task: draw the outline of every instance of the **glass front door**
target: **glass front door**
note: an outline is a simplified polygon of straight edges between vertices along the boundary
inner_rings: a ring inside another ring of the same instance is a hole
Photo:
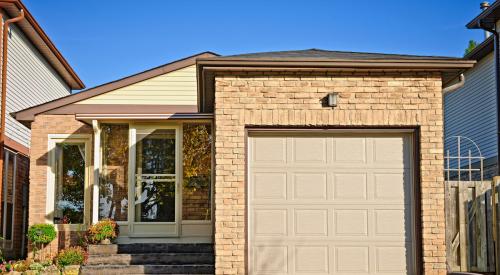
[[[130,160],[136,160],[130,162],[132,172],[130,185],[133,199],[130,206],[130,215],[134,215],[129,219],[134,221],[130,235],[147,237],[178,236],[179,206],[179,181],[178,177],[179,169],[179,130],[176,126],[149,125],[135,125],[130,128],[130,140],[132,144],[130,152]]]

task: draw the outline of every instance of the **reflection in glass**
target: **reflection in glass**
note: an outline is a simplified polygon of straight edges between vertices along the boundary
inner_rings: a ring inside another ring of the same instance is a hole
[[[128,125],[118,124],[101,124],[101,131],[102,161],[101,178],[99,184],[99,219],[111,218],[117,221],[127,221],[128,209],[128,148],[129,144],[128,135],[129,130]]]
[[[1,199],[2,210],[0,219],[1,229],[0,233],[4,240],[12,240],[13,227],[14,219],[15,218],[13,214],[16,196],[15,192],[16,186],[16,178],[15,176],[17,171],[16,167],[17,159],[17,155],[5,149],[4,154],[4,166],[3,168],[6,173],[4,173],[3,183],[2,200]]]
[[[72,224],[82,224],[84,221],[84,195],[85,173],[85,144],[67,143],[58,143],[55,148],[55,176],[56,174],[55,192],[54,223],[59,224],[63,223]]]
[[[150,133],[138,133],[136,147],[136,188],[135,192],[136,196],[135,207],[135,221],[140,222],[175,222],[175,188],[176,174],[175,161],[176,157],[175,152],[176,143],[175,138],[175,130],[171,129],[160,129]]]
[[[190,123],[183,124],[183,186],[182,193],[183,207],[182,216],[183,220],[210,220],[211,216],[211,153],[212,140],[211,129],[210,124]]]

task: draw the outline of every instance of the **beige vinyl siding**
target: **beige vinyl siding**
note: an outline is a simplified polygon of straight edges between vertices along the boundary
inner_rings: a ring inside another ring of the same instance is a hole
[[[6,135],[10,138],[29,148],[30,140],[30,130],[18,122],[8,114],[50,101],[70,94],[70,89],[67,85],[47,61],[16,26],[11,25],[11,32],[8,44],[7,97]]]
[[[486,158],[496,156],[497,152],[496,135],[496,99],[495,82],[494,59],[492,52],[478,62],[475,67],[469,70],[465,74],[465,83],[463,87],[445,96],[444,100],[445,108],[444,116],[445,120],[445,137],[458,136],[465,136],[477,143],[484,157]],[[456,143],[452,144],[449,140],[446,143],[446,148],[452,155],[456,150]]]
[[[197,105],[197,92],[196,69],[194,65],[168,73],[121,88],[75,103],[78,104],[130,104],[157,105],[161,104],[168,105]]]

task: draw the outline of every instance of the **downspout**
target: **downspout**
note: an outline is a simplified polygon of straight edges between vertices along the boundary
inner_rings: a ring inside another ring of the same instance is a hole
[[[496,104],[497,112],[496,116],[497,120],[497,177],[494,177],[492,184],[492,200],[493,232],[494,232],[493,236],[495,255],[495,274],[500,275],[499,244],[498,236],[497,219],[497,207],[495,207],[496,203],[497,193],[496,195],[497,185],[497,179],[500,174],[500,151],[499,153],[500,145],[500,59],[499,61],[500,55],[499,34],[496,29],[497,27],[495,23],[493,27],[485,26],[480,19],[479,24],[478,24],[480,28],[489,32],[493,34],[494,38],[494,49],[495,69],[496,91]]]
[[[460,74],[459,77],[459,82],[449,86],[445,87],[442,89],[442,93],[445,95],[449,93],[453,92],[460,88],[464,86],[465,82],[465,78],[464,74]]]
[[[24,18],[24,12],[21,8],[20,13],[17,17],[11,18],[7,20],[3,23],[2,30],[2,61],[1,88],[1,96],[0,100],[1,102],[0,106],[1,110],[0,115],[0,182],[1,190],[3,189],[3,177],[4,173],[3,169],[4,161],[4,147],[5,141],[6,119],[6,105],[7,83],[7,66],[8,44],[9,24],[17,22]],[[2,190],[0,192],[0,199],[2,196]],[[0,211],[2,210],[0,207]]]

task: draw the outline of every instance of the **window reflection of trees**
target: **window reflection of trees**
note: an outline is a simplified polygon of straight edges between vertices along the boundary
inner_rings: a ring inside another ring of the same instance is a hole
[[[127,221],[128,211],[128,165],[129,129],[128,124],[101,124],[102,167],[101,178],[99,185],[99,219],[110,218],[119,221]]]
[[[61,143],[56,146],[56,189],[55,196],[56,200],[55,207],[54,223],[74,223],[79,224],[83,223],[84,205],[85,164],[85,144],[73,144]]]
[[[211,184],[211,153],[212,141],[211,128],[210,124],[198,123],[187,123],[183,125],[183,220],[210,220],[211,216],[211,192],[210,188]]]
[[[176,144],[175,135],[175,130],[167,129],[160,129],[148,134],[138,134],[138,139],[136,151],[136,161],[138,181],[140,185],[140,193],[136,194],[136,219],[145,222],[175,222],[175,175],[176,171],[175,166],[175,148]]]

